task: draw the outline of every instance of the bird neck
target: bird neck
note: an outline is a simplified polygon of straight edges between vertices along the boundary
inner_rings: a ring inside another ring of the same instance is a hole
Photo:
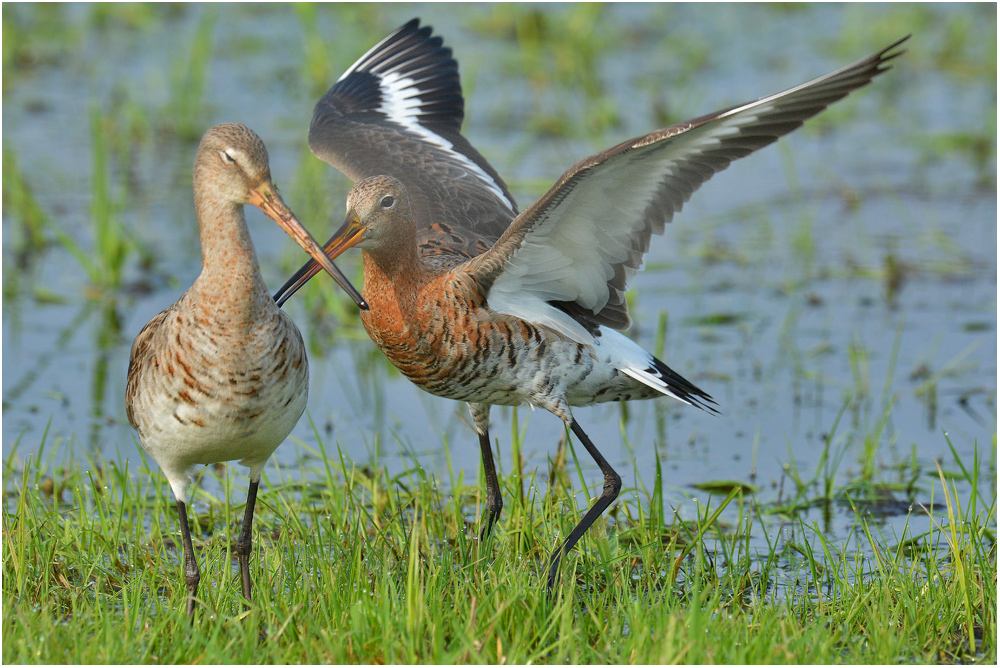
[[[271,301],[261,275],[257,258],[247,225],[242,204],[222,203],[206,198],[196,198],[196,208],[199,220],[202,255],[202,271],[192,288],[193,295],[210,305],[217,304],[222,312],[232,313],[241,318],[253,319]]]
[[[432,271],[418,254],[415,234],[406,234],[404,230],[402,235],[394,240],[391,246],[363,251],[364,284],[363,295],[374,311],[381,304],[394,310],[399,309],[407,310],[413,303],[421,289],[425,285],[433,278]]]

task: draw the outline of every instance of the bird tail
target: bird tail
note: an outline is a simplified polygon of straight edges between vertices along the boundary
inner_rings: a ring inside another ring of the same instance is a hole
[[[640,382],[666,395],[714,414],[719,414],[718,405],[711,396],[677,373],[656,357],[648,355],[648,364],[644,367],[631,366],[619,369],[623,373]]]
[[[623,374],[663,394],[711,413],[718,414],[717,404],[710,395],[697,387],[625,335],[606,327],[600,326],[595,341],[608,361]]]

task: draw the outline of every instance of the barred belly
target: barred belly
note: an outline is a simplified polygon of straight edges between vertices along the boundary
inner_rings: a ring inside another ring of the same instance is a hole
[[[305,408],[308,389],[308,363],[301,335],[284,313],[276,310],[248,329],[229,330],[173,310],[156,333],[160,341],[154,342],[135,379],[144,389],[132,395],[134,422],[140,437],[177,468],[237,459],[249,463],[265,461],[298,421]]]
[[[469,316],[470,309],[461,309],[462,317],[448,320],[440,316],[441,310],[435,310],[421,327],[383,327],[377,315],[363,314],[362,320],[371,337],[392,363],[410,380],[422,389],[438,396],[467,402],[500,405],[532,404],[561,414],[564,403],[579,405],[618,399],[621,390],[636,383],[597,358],[594,348],[561,337],[547,328],[482,309],[475,311],[480,317]]]

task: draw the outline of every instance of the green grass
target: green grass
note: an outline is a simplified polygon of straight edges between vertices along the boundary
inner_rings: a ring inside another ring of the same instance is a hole
[[[84,253],[77,247],[74,253],[81,264],[86,270],[93,284],[116,289],[121,283],[122,275],[129,248],[128,234],[120,219],[124,195],[121,183],[123,176],[112,172],[112,139],[116,125],[110,115],[106,115],[97,105],[91,105],[90,113],[92,144],[92,185],[91,214],[94,227],[94,247],[91,253]]]
[[[303,58],[301,66],[303,77],[309,84],[310,95],[317,100],[323,96],[340,74],[334,72],[328,50],[327,39],[321,31],[321,26],[319,22],[318,6],[314,3],[296,3],[293,8],[302,29],[301,45]]]
[[[25,4],[7,6],[2,15],[2,54],[3,88],[5,92],[14,86],[21,76],[37,68],[65,61],[79,44],[83,32],[71,26],[66,16],[68,10],[62,4],[52,3],[44,7],[30,7]]]
[[[167,485],[142,462],[90,462],[87,469],[59,467],[42,443],[35,460],[20,462],[16,443],[4,460],[3,571],[3,661],[13,663],[140,662],[145,663],[482,662],[545,663],[778,662],[853,663],[996,662],[996,498],[957,490],[979,490],[979,467],[955,460],[955,471],[930,478],[932,505],[912,512],[911,523],[929,528],[921,533],[885,537],[876,524],[859,519],[844,545],[826,540],[817,525],[792,517],[793,537],[760,520],[752,497],[698,508],[698,520],[685,522],[662,514],[662,479],[659,468],[651,492],[626,490],[616,510],[566,559],[559,598],[549,601],[543,585],[545,557],[579,515],[570,485],[547,485],[513,475],[503,480],[506,505],[499,531],[483,546],[475,539],[480,497],[478,481],[451,471],[453,491],[441,491],[418,467],[392,478],[378,469],[354,467],[338,452],[311,452],[314,469],[280,468],[264,480],[255,524],[254,605],[244,612],[231,550],[246,483],[240,475],[223,476],[221,489],[238,500],[233,506],[200,490],[194,497],[192,521],[202,571],[201,604],[192,627],[185,620],[176,513]],[[771,547],[761,553],[750,540],[751,532]],[[565,469],[549,472],[550,479],[572,480]],[[781,579],[798,585],[774,586]]]
[[[205,8],[201,15],[194,34],[191,38],[186,57],[177,57],[172,63],[170,73],[170,94],[169,101],[163,115],[165,123],[169,124],[180,139],[190,142],[197,142],[207,129],[204,119],[206,115],[204,96],[208,80],[208,65],[211,61],[213,45],[213,31],[217,15],[215,8]]]
[[[396,476],[347,463],[334,447],[311,460],[311,470],[269,469],[258,504],[253,564],[256,604],[245,614],[231,552],[247,484],[234,465],[221,496],[197,492],[192,514],[203,581],[196,625],[185,620],[176,513],[166,481],[142,462],[83,460],[43,441],[29,461],[20,461],[17,443],[3,447],[3,660],[10,662],[594,662],[996,662],[996,497],[976,480],[981,468],[955,459],[939,475],[913,461],[893,464],[893,480],[885,480],[886,421],[894,401],[889,372],[881,389],[873,372],[881,353],[864,340],[825,340],[799,351],[800,309],[794,306],[783,333],[798,382],[844,395],[844,408],[814,469],[798,471],[790,451],[784,499],[764,503],[747,487],[726,505],[727,486],[716,482],[696,521],[674,517],[664,505],[664,471],[630,489],[565,562],[562,598],[553,604],[544,597],[544,564],[549,552],[579,517],[585,494],[569,443],[563,442],[547,471],[525,471],[522,423],[514,410],[512,472],[502,479],[506,509],[493,541],[481,547],[475,539],[482,482],[473,471],[451,470],[443,491],[417,467]],[[214,45],[215,14],[205,10],[169,60],[170,100],[155,111],[137,97],[103,98],[90,117],[94,153],[87,167],[94,225],[81,242],[44,200],[43,178],[19,171],[27,156],[4,146],[4,208],[25,254],[54,242],[85,247],[76,257],[105,295],[119,293],[125,254],[138,250],[130,221],[129,150],[179,138],[196,141],[207,127],[212,105],[209,66],[221,57]],[[761,275],[760,265],[790,266],[789,274],[761,280],[793,295],[829,277],[884,280],[888,300],[914,274],[947,280],[974,275],[974,261],[948,233],[946,218],[913,242],[920,253],[870,246],[856,265],[827,259],[814,198],[845,197],[856,207],[872,194],[802,190],[794,152],[777,145],[790,195],[772,202],[751,202],[678,228],[681,261],[694,256],[703,275],[721,261]],[[565,9],[555,20],[533,8],[495,6],[469,29],[508,35],[512,50],[498,66],[513,76],[532,77],[540,98],[577,90],[586,104],[531,110],[532,132],[521,132],[508,164],[546,132],[609,145],[618,119],[597,65],[617,38],[591,39],[608,29],[607,11],[591,5]],[[300,84],[317,96],[387,28],[376,5],[295,8],[302,30]],[[4,80],[9,87],[36,70],[73,61],[85,32],[57,6],[16,6],[4,11]],[[964,13],[950,19],[947,40],[915,41],[897,71],[864,92],[884,101],[882,114],[894,114],[907,79],[941,61],[962,76],[995,76],[995,40],[968,39],[982,23]],[[357,312],[329,282],[313,281],[293,308],[310,318],[310,347],[316,353],[335,338],[361,337],[365,345],[351,351],[361,384],[372,382],[368,367],[387,364],[358,325]],[[702,111],[687,84],[704,71],[713,47],[698,35],[678,33],[661,38],[656,57],[676,64],[677,73],[635,82],[663,93],[655,115],[663,126]],[[288,190],[293,208],[322,241],[338,222],[345,192],[330,189],[333,170],[303,149],[298,171],[277,178]],[[112,302],[88,300],[58,338],[64,348],[82,326],[94,320],[96,362],[89,391],[94,430],[78,450],[101,451],[97,429],[114,369],[105,353],[122,337]],[[828,47],[845,62],[899,37],[901,23],[919,35],[936,14],[922,6],[898,6],[876,21],[863,11]],[[925,135],[926,162],[964,155],[987,187],[995,181],[995,98],[979,128]],[[715,309],[699,320],[659,312],[654,349],[662,358],[678,324],[707,332],[750,327],[745,309]],[[109,4],[94,8],[87,31],[141,30],[157,17],[187,10]],[[893,536],[865,517],[873,502],[899,491],[934,503],[912,510],[912,531]],[[940,385],[969,363],[971,348],[955,351],[942,366],[930,352],[912,375],[917,395],[935,407]],[[830,540],[810,517],[832,507],[841,520],[847,506],[858,513],[849,539]],[[803,129],[814,134],[856,113],[862,96],[838,104]],[[9,402],[50,368],[51,356],[39,356],[4,395]],[[832,349],[850,357],[852,376],[838,385],[823,369]],[[460,52],[468,101],[484,115],[467,72],[498,67]],[[552,178],[517,177],[513,168],[518,189],[544,193]],[[894,213],[920,231],[927,223],[886,191],[900,202]],[[857,477],[846,485],[837,474],[853,457]],[[297,268],[305,256],[290,248],[284,269]],[[745,241],[722,232],[736,223],[745,228]],[[898,13],[927,15],[923,24],[901,21]],[[177,173],[190,174],[189,157]]]
[[[47,242],[44,229],[49,224],[49,220],[39,204],[31,186],[26,179],[13,149],[5,145],[2,150],[2,166],[4,178],[2,187],[3,209],[18,223],[19,231],[18,251],[19,255],[30,254],[44,247]]]
[[[526,5],[502,4],[493,5],[491,13],[479,15],[470,21],[470,28],[484,35],[509,39],[517,47],[502,65],[512,74],[530,80],[532,88],[538,93],[532,101],[532,111],[526,129],[531,135],[548,135],[588,139],[602,136],[619,125],[618,103],[608,92],[600,76],[598,64],[614,43],[600,27],[610,20],[607,10],[603,5],[592,3],[564,6],[553,12]],[[570,97],[578,94],[586,102],[581,105]],[[545,96],[546,92],[559,93],[549,98]],[[578,105],[579,114],[570,108]]]
[[[126,166],[116,161],[113,148],[114,136],[120,128],[120,120],[115,112],[105,113],[98,104],[91,104],[89,111],[91,143],[91,195],[89,204],[92,237],[90,247],[80,244],[73,235],[59,225],[49,225],[39,207],[31,208],[30,192],[22,187],[20,179],[14,178],[21,195],[11,197],[11,203],[20,202],[21,206],[17,209],[25,227],[38,229],[36,236],[41,239],[41,230],[47,227],[51,229],[56,241],[72,255],[87,275],[91,290],[85,292],[87,298],[109,296],[120,288],[127,259],[135,244],[130,233],[121,221],[121,215],[127,195],[124,174]]]

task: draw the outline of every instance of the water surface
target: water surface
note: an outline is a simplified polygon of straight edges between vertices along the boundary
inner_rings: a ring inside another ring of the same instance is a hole
[[[201,266],[189,175],[199,135],[218,121],[246,122],[264,138],[284,197],[318,238],[326,238],[342,217],[348,180],[307,153],[306,135],[315,99],[366,49],[413,15],[434,26],[460,62],[466,101],[465,133],[507,180],[524,209],[573,162],[632,136],[792,86],[862,58],[911,32],[914,36],[892,70],[774,145],[736,163],[703,186],[652,247],[633,286],[631,335],[720,402],[719,417],[665,399],[576,409],[576,418],[630,487],[648,489],[659,457],[667,483],[666,503],[687,518],[707,496],[689,485],[723,478],[761,485],[760,501],[771,506],[791,495],[790,470],[810,479],[827,443],[842,457],[836,475],[839,485],[864,475],[889,484],[916,481],[887,521],[898,530],[910,501],[925,501],[936,460],[955,468],[947,438],[968,464],[977,445],[995,486],[996,382],[996,7],[967,5],[766,7],[762,6],[329,6],[296,10],[288,6],[142,6],[114,13],[91,6],[4,6],[4,22],[24,31],[4,64],[4,152],[13,156],[48,222],[89,250],[93,248],[93,109],[115,127],[111,179],[123,229],[134,242],[120,290],[93,288],[78,261],[58,243],[31,251],[5,186],[3,222],[3,450],[43,456],[60,465],[99,458],[135,462],[140,455],[123,407],[130,342],[147,320],[174,301],[194,279]],[[416,467],[447,481],[449,466],[474,484],[479,466],[478,444],[462,405],[422,393],[390,368],[345,308],[334,314],[318,305],[333,286],[315,281],[286,307],[310,343],[312,376],[308,414],[277,452],[265,474],[271,482],[312,476],[319,437],[357,466],[377,464],[393,474]],[[300,250],[254,209],[248,215],[266,281],[275,288],[304,260]],[[519,409],[526,469],[545,473],[565,430],[555,416]],[[511,472],[512,408],[493,409],[500,471]],[[206,77],[188,136],[179,128],[178,97],[199,87],[191,71]],[[852,513],[829,516],[824,529],[834,537],[850,531]],[[599,490],[600,473],[581,451],[591,496]],[[347,254],[340,266],[360,281],[357,254]],[[200,56],[198,30],[210,35]]]

